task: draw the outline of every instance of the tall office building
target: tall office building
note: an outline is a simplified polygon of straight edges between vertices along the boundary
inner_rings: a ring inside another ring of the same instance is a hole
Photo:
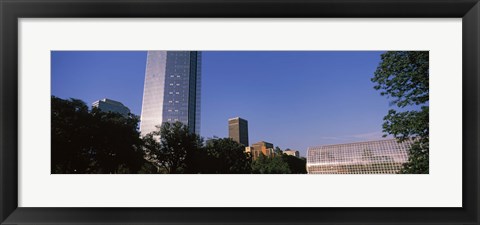
[[[156,126],[166,122],[173,123],[179,121],[188,126],[191,132],[199,134],[200,128],[200,107],[201,61],[201,52],[189,51],[148,51],[147,58],[144,87],[141,117],[140,130],[141,134],[144,135],[156,130]]]
[[[232,118],[228,120],[229,132],[229,137],[236,141],[237,142],[244,145],[244,146],[248,146],[249,145],[248,138],[248,121],[239,117],[235,117],[237,118]]]
[[[104,112],[113,112],[118,113],[124,116],[127,116],[130,112],[130,110],[120,102],[105,98],[106,99],[99,100],[92,103],[92,107],[95,108],[97,108]]]

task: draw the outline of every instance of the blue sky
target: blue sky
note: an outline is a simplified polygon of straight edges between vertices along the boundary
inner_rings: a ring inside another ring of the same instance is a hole
[[[330,52],[326,51],[205,51],[202,56],[201,137],[228,137],[228,118],[239,116],[249,121],[249,142],[267,141],[283,149],[289,148],[299,150],[305,156],[307,148],[311,146],[381,139],[381,123],[389,108],[389,100],[373,88],[374,84],[370,80],[380,60],[381,52],[369,51],[357,51],[353,52],[341,51]],[[55,51],[51,53],[52,85],[52,95],[62,98],[79,98],[89,105],[98,99],[107,98],[119,101],[131,109],[134,114],[140,115],[146,58],[146,51]]]

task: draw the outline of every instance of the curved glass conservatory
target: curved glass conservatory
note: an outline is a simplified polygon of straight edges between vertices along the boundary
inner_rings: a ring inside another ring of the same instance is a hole
[[[409,140],[399,143],[394,139],[371,141],[354,143],[309,147],[307,155],[307,170],[309,174],[387,174],[398,173],[404,163],[408,161],[408,152],[413,141]]]

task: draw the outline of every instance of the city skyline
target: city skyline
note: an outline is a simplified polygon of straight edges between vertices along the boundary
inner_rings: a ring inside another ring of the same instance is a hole
[[[268,141],[282,148],[298,149],[304,157],[308,147],[320,145],[380,139],[382,119],[389,107],[388,100],[373,89],[373,84],[370,80],[383,52],[249,52],[238,51],[222,52],[204,51],[203,55],[202,86],[201,128],[200,135],[207,138],[215,136],[228,137],[228,127],[224,123],[230,118],[239,116],[249,121],[250,142]],[[106,98],[116,99],[131,109],[132,113],[140,116],[143,88],[143,81],[145,77],[146,51],[116,52],[77,52],[55,51],[52,55],[52,95],[62,98],[78,98],[88,103],[91,98],[97,99]],[[99,60],[103,62],[101,66]]]

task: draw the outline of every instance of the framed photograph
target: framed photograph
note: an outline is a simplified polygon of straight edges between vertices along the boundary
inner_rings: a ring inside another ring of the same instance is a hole
[[[473,224],[479,224],[479,77],[480,7],[478,0],[340,1],[203,1],[124,1],[54,0],[18,1],[0,0],[1,23],[0,224],[213,224]]]

